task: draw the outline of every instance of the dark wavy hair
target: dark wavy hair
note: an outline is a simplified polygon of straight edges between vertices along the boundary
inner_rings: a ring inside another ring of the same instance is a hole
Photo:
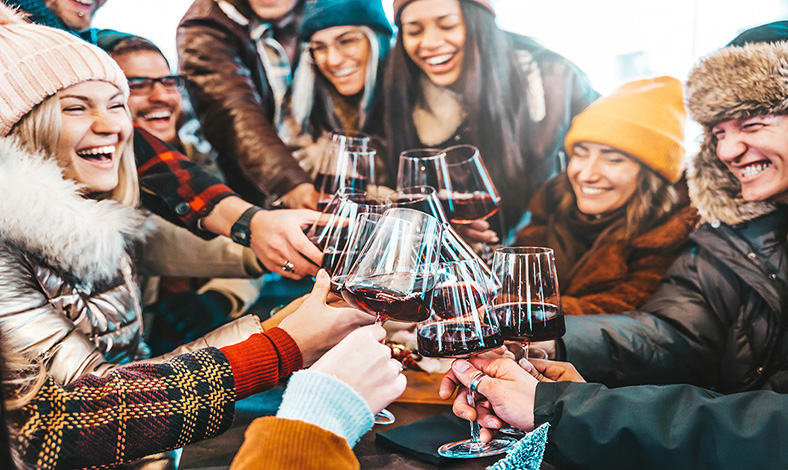
[[[526,143],[533,131],[533,125],[528,114],[528,87],[511,39],[495,24],[493,15],[485,9],[471,3],[460,2],[466,31],[464,60],[460,79],[452,86],[461,98],[463,106],[468,116],[474,116],[469,121],[470,142],[480,148],[483,154],[503,159],[503,165],[494,165],[495,169],[488,166],[494,180],[503,181],[503,173],[522,172],[525,161],[529,161],[531,156],[522,154],[531,149]],[[402,45],[402,28],[399,29],[396,47],[392,50],[386,74],[386,119],[391,159],[396,158],[402,150],[421,147],[412,116],[414,106],[419,98],[420,91],[419,80],[423,73],[408,56]],[[394,161],[390,168],[395,172],[398,166]]]

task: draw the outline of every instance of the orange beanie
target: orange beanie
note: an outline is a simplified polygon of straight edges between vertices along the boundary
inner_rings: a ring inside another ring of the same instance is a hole
[[[625,153],[661,175],[673,184],[680,179],[685,152],[683,144],[686,115],[683,104],[681,82],[673,77],[664,76],[658,78],[639,80],[624,84],[607,97],[600,98],[575,117],[564,142],[566,151],[570,155],[575,144],[584,141],[606,145]]]

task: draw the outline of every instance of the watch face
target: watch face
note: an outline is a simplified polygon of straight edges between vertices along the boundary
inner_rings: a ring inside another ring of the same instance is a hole
[[[242,230],[236,230],[232,232],[232,234],[231,238],[235,241],[242,244],[246,244],[248,241],[248,236],[246,232]]]

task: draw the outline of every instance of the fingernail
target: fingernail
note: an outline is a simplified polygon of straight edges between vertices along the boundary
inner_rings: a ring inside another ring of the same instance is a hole
[[[456,373],[462,373],[466,371],[470,367],[470,363],[466,361],[462,360],[458,360],[453,363],[452,367]]]
[[[523,358],[519,360],[519,363],[523,369],[530,373],[531,372],[533,371],[533,366],[530,362]]]
[[[326,270],[321,268],[318,272],[317,275],[318,278],[325,278],[328,276]]]
[[[485,421],[485,423],[486,427],[491,428],[497,425],[497,423],[495,419],[493,418],[487,418]]]

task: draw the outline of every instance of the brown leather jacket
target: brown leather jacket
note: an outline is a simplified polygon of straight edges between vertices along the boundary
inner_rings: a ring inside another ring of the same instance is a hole
[[[275,109],[273,95],[255,44],[249,32],[262,21],[252,13],[247,0],[226,0],[236,11],[232,19],[223,11],[215,0],[195,0],[181,21],[177,33],[177,43],[181,70],[188,78],[188,91],[196,113],[201,121],[206,137],[218,152],[218,162],[227,179],[227,183],[245,199],[261,205],[267,197],[274,201],[300,184],[312,181],[300,167],[279,137],[273,121]],[[297,39],[297,29],[291,20],[289,25],[275,31],[274,38],[283,43],[291,43]],[[298,6],[293,15],[299,15]]]

